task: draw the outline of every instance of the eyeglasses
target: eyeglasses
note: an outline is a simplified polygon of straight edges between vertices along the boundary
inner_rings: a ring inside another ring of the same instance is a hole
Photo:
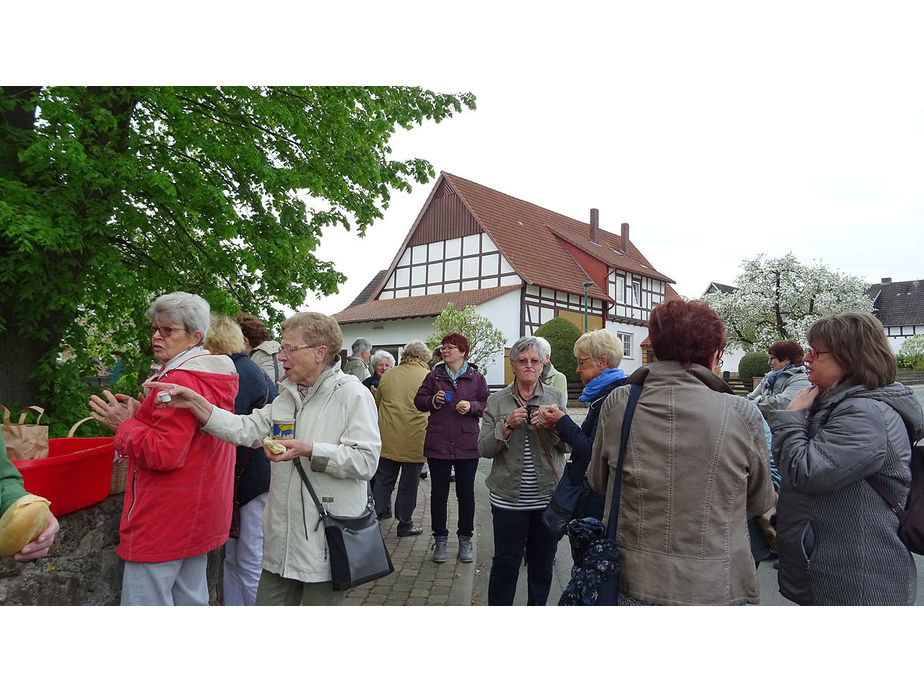
[[[582,359],[580,358],[577,359],[578,367],[581,368],[583,367],[583,363],[586,361],[590,360],[594,360],[593,357],[587,357]]]
[[[159,332],[162,337],[169,340],[174,332],[188,332],[187,328],[184,327],[180,328],[161,326],[157,326],[151,325],[149,330],[152,337]]]
[[[458,349],[457,345],[451,344],[445,344],[440,347],[441,352],[445,352],[450,351],[454,349]]]
[[[310,348],[316,348],[324,345],[304,345],[306,344],[299,345],[283,344],[280,348],[280,352],[284,352],[287,357],[291,356],[293,352],[303,349]]]
[[[807,357],[813,360],[816,360],[818,356],[824,354],[831,353],[831,351],[820,351],[813,348],[809,348],[805,353],[805,357]]]

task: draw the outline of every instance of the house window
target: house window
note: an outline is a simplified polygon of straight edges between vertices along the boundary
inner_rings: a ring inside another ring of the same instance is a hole
[[[632,358],[633,344],[633,333],[616,332],[623,344],[623,358]]]
[[[640,280],[632,280],[632,306],[641,306],[641,284]]]

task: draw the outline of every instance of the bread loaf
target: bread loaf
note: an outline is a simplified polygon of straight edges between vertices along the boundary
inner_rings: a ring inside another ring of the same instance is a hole
[[[44,498],[32,494],[28,494],[16,500],[0,518],[0,556],[5,557],[14,555],[37,537],[47,527],[50,513],[49,509],[50,501]]]

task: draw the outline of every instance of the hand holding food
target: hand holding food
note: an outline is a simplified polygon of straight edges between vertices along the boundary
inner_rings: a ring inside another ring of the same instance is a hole
[[[273,454],[281,454],[286,452],[287,448],[283,444],[279,443],[269,436],[266,436],[264,439],[263,444],[267,451]]]
[[[16,500],[0,518],[0,556],[6,557],[15,555],[24,547],[39,536],[48,525],[50,513],[49,509],[50,501],[39,496],[28,494]]]

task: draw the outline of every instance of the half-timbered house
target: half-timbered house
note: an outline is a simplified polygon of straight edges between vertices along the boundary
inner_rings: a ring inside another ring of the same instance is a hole
[[[457,310],[472,305],[502,331],[509,347],[520,336],[532,334],[539,326],[559,315],[575,323],[581,330],[605,328],[620,336],[624,344],[623,368],[630,373],[643,362],[641,342],[647,334],[647,322],[651,309],[663,300],[677,296],[669,277],[656,270],[630,239],[628,223],[617,235],[600,228],[598,211],[591,208],[588,221],[579,221],[446,172],[440,174],[428,199],[390,265],[377,274],[351,305],[333,317],[342,325],[345,347],[360,335],[396,354],[400,346],[414,338],[425,339],[432,331],[432,320],[451,302]],[[491,387],[499,387],[510,380],[509,365],[502,354],[493,364],[480,364]]]

